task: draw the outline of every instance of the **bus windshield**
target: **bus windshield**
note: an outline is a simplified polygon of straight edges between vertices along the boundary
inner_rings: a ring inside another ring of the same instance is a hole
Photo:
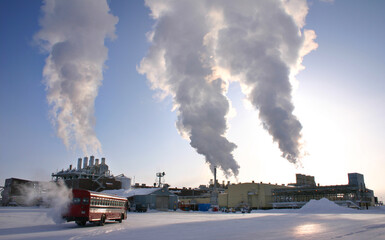
[[[89,203],[89,198],[83,198],[83,202],[81,202],[85,205],[88,205]]]
[[[73,199],[72,203],[75,204],[79,204],[80,202],[80,198],[73,198]]]

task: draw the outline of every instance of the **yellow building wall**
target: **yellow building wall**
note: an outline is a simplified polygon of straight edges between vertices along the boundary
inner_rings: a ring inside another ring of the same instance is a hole
[[[255,209],[259,209],[272,208],[272,197],[271,190],[278,188],[286,188],[285,186],[260,183],[243,183],[239,184],[234,184],[229,186],[225,193],[219,195],[219,206],[222,207],[235,208],[247,206]]]
[[[218,204],[220,208],[223,207],[227,207],[228,205],[228,193],[220,193],[218,196]]]

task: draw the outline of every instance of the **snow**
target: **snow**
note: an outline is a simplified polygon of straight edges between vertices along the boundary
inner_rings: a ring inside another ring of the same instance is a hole
[[[188,212],[176,211],[168,212],[152,211],[145,213],[128,213],[128,218],[121,223],[115,222],[107,222],[105,226],[95,226],[89,223],[84,227],[79,227],[73,222],[60,224],[56,224],[46,215],[51,209],[43,208],[0,207],[0,239],[129,239],[148,240],[179,239],[266,239],[385,239],[385,209],[380,207],[363,210],[344,209],[328,201],[320,200],[310,202],[301,209],[263,210],[254,211],[250,214],[213,212]]]
[[[136,189],[132,189],[124,190],[126,189],[112,190],[107,190],[103,191],[103,193],[115,195],[125,197],[130,197],[138,195],[147,195],[152,193],[156,191],[162,189],[160,188],[138,188]]]
[[[300,209],[299,212],[304,213],[354,213],[360,210],[340,206],[333,202],[325,198],[323,198],[319,200],[311,200]]]

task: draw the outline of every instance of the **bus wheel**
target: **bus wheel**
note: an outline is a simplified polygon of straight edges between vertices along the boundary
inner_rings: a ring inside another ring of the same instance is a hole
[[[124,215],[122,214],[120,219],[117,221],[120,223],[122,223],[123,218],[124,220]]]
[[[86,225],[86,221],[82,220],[84,221],[76,221],[76,224],[79,226],[85,226]]]
[[[105,215],[102,215],[102,216],[99,222],[99,226],[104,226],[106,218],[105,219]]]

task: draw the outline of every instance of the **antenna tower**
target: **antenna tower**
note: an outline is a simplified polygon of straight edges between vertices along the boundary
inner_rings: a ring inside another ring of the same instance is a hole
[[[158,187],[162,187],[163,186],[162,179],[163,177],[163,183],[164,181],[165,172],[158,172],[160,173],[156,173],[156,177],[158,178]]]

